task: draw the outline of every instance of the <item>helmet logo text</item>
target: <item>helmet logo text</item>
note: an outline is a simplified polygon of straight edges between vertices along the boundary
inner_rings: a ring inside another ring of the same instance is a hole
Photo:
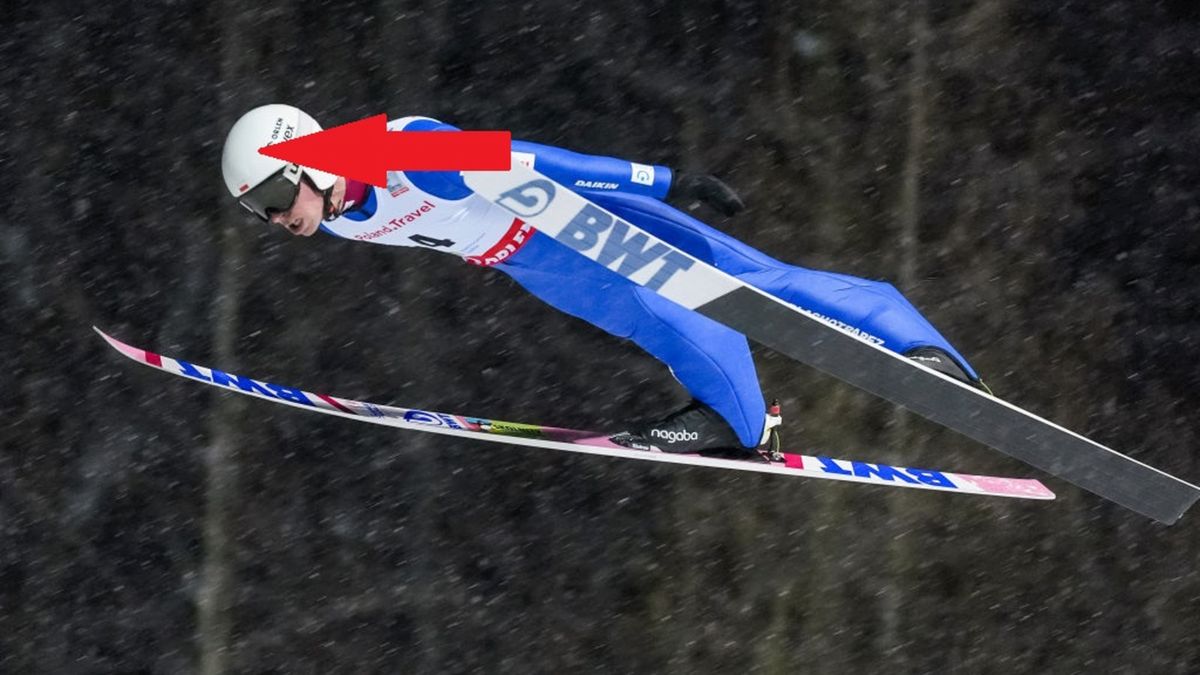
[[[287,125],[284,129],[284,122],[283,118],[277,118],[273,127],[270,138],[271,143],[274,143],[280,140],[289,140],[295,135],[295,126],[291,125]],[[282,139],[280,139],[280,133],[283,130]]]

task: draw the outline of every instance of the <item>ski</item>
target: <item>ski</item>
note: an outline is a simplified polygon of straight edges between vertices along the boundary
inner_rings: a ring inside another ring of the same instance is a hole
[[[304,391],[197,365],[144,350],[124,343],[94,328],[115,350],[135,361],[162,371],[239,393],[307,410],[396,428],[462,437],[485,441],[623,458],[888,486],[1036,500],[1052,500],[1056,496],[1037,480],[972,475],[831,458],[826,456],[783,453],[783,461],[732,459],[627,448],[613,443],[602,433],[510,422],[384,405]]]
[[[1024,410],[877,345],[815,313],[780,300],[660,240],[529,167],[514,163],[509,172],[462,172],[469,187],[570,248],[662,296],[717,321],[781,353],[921,415],[937,423],[1157,521],[1172,525],[1200,496],[1200,488],[1122,454]]]

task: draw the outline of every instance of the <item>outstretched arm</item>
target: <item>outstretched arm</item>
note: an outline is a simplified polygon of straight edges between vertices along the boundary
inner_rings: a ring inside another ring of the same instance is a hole
[[[580,192],[618,192],[642,195],[662,200],[669,196],[695,199],[705,202],[728,216],[744,208],[742,201],[732,189],[713,176],[673,172],[667,166],[642,164],[612,157],[589,155],[531,142],[514,140],[512,144],[514,161],[521,162],[560,183]],[[411,172],[405,172],[418,187],[438,196],[454,199],[467,196],[470,192],[458,172]],[[391,122],[388,129],[410,131],[456,131],[457,127],[425,117],[408,117]]]
[[[523,161],[530,167],[579,192],[616,192],[645,195],[662,201],[669,197],[700,200],[728,216],[743,210],[745,205],[735,191],[714,176],[671,171],[667,166],[641,164],[611,157],[588,155],[525,141],[512,141],[514,161]]]
[[[512,144],[514,161],[523,163],[554,180],[579,192],[620,192],[648,196],[660,200],[665,198],[672,183],[672,171],[666,166],[642,164],[612,157],[583,154],[551,146],[524,141],[514,140]]]

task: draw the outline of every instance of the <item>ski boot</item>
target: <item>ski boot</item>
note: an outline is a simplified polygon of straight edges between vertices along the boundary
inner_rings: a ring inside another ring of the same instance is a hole
[[[609,437],[612,442],[629,448],[647,450],[653,447],[669,453],[694,453],[709,456],[725,456],[746,459],[757,449],[746,448],[725,420],[711,408],[698,401],[693,401],[685,407],[657,421],[641,425],[635,425],[632,429]],[[777,400],[768,414],[760,446],[777,437],[780,420]]]
[[[741,443],[732,429],[715,411],[695,399],[685,407],[654,422],[636,425],[631,429],[611,437],[612,442],[635,449],[648,449],[655,447],[667,453],[698,453],[703,451],[742,448]]]

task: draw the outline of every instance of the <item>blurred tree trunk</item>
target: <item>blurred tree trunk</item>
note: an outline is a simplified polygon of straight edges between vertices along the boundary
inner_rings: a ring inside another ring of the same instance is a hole
[[[919,233],[922,205],[920,193],[926,146],[928,142],[929,92],[928,57],[929,31],[926,0],[912,0],[907,5],[909,25],[909,69],[903,101],[907,102],[906,139],[895,215],[899,226],[894,267],[894,282],[903,293],[911,293],[919,279]],[[877,646],[878,652],[903,661],[906,635],[901,624],[907,594],[915,583],[920,564],[914,548],[917,544],[916,519],[913,509],[918,500],[903,491],[898,491],[888,501],[890,528],[894,534],[889,545],[889,562],[880,596],[880,627]],[[895,448],[919,447],[910,428],[908,412],[898,408],[894,411],[891,437]]]
[[[407,566],[397,570],[396,583],[405,589],[393,603],[393,612],[399,610],[411,618],[420,652],[416,661],[424,671],[435,672],[454,660],[454,650],[441,635],[445,625],[447,597],[455,592],[447,570],[454,568],[457,552],[447,553],[439,544],[439,532],[444,518],[442,497],[445,481],[437,441],[422,434],[403,439],[404,460],[410,479],[407,485],[414,492]],[[454,106],[452,100],[439,100],[438,93],[444,84],[438,64],[447,58],[446,51],[461,48],[448,5],[414,11],[412,3],[399,0],[379,0],[379,15],[386,17],[379,29],[377,49],[390,55],[372,75],[370,105],[386,113],[390,119],[411,115],[434,116],[456,125],[460,120],[442,117],[442,110]],[[399,298],[420,298],[430,284],[430,277],[425,273],[389,275],[387,282]],[[451,381],[451,373],[442,373],[440,362],[413,363],[410,380],[420,382]],[[429,315],[417,315],[419,308],[409,304],[404,309],[414,322],[428,324],[435,319]],[[412,259],[389,252],[398,261],[413,265]]]
[[[210,439],[204,459],[205,477],[204,517],[202,532],[202,560],[196,604],[197,649],[200,672],[204,675],[219,675],[231,671],[236,579],[234,519],[240,500],[238,449],[244,438],[245,398],[216,392],[214,397],[210,426]],[[220,232],[220,258],[212,316],[213,361],[228,369],[237,369],[236,349],[243,276],[247,255],[247,233],[230,213],[235,207],[231,205],[218,209],[207,231]],[[219,112],[220,131],[227,130],[242,112],[242,96],[255,71],[256,33],[252,22],[259,9],[230,2],[217,4],[220,46],[221,92]]]
[[[203,526],[203,556],[197,605],[197,624],[201,672],[205,675],[218,675],[229,671],[233,620],[231,616],[236,582],[233,536],[235,510],[240,502],[238,446],[243,436],[242,429],[246,398],[216,392],[214,400],[210,437],[205,459],[205,512]],[[242,270],[246,254],[245,234],[228,222],[221,230],[223,260],[218,275],[218,293],[215,301],[214,342],[214,362],[236,368],[236,342]]]

